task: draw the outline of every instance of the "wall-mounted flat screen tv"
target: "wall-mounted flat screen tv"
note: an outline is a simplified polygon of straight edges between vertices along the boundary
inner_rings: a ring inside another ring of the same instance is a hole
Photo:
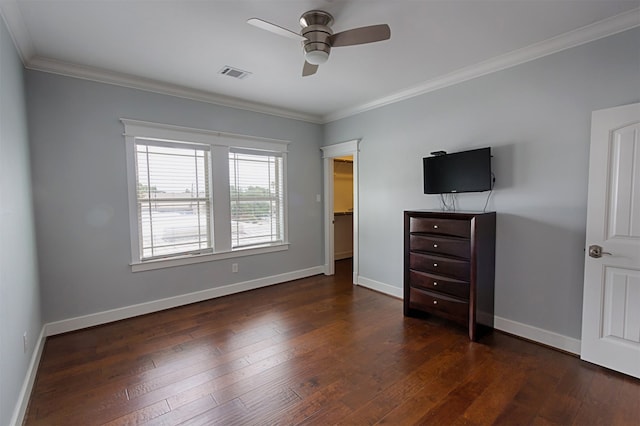
[[[488,191],[492,189],[491,154],[491,148],[484,148],[423,158],[424,194],[432,194],[474,192]]]

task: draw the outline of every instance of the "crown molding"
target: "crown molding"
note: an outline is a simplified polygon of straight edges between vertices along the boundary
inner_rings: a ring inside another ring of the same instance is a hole
[[[0,14],[6,23],[14,43],[25,67],[30,69],[158,93],[260,113],[319,124],[324,124],[408,99],[511,67],[640,26],[640,7],[543,41],[446,74],[424,82],[416,86],[366,103],[335,111],[326,115],[316,115],[230,97],[159,81],[56,60],[38,56],[27,28],[24,22],[17,0],[0,0]]]
[[[485,75],[512,67],[555,53],[631,29],[640,26],[640,7],[634,9],[531,45],[452,72],[430,80],[412,88],[360,105],[336,111],[323,117],[324,124],[398,102],[476,78]]]
[[[145,78],[56,60],[44,57],[38,56],[31,36],[28,31],[17,0],[0,0],[0,15],[4,21],[24,66],[29,69],[35,70],[137,89],[234,108],[286,118],[321,124],[323,120],[321,116],[291,110],[225,96]]]
[[[215,94],[208,92],[131,75],[84,66],[36,56],[25,64],[26,68],[46,72],[88,80],[148,91],[198,101],[270,115],[321,124],[322,120],[320,116],[302,113],[272,106]]]
[[[221,95],[177,85],[117,72],[107,71],[101,69],[63,62],[53,59],[36,56],[27,62],[25,66],[30,69],[40,71],[120,86],[173,96],[203,102],[265,114],[320,124],[322,120],[320,116],[308,114]]]
[[[20,8],[16,0],[0,0],[0,15],[6,24],[8,31],[22,61],[24,65],[30,57],[35,56],[35,48],[33,44],[32,39],[25,24]]]

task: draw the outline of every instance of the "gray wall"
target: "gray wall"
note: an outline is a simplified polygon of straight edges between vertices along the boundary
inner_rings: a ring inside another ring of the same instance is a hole
[[[27,71],[27,87],[37,236],[44,320],[51,322],[254,279],[323,265],[322,238],[322,205],[316,201],[316,194],[322,194],[322,167],[320,151],[322,128],[318,125],[142,91],[33,71]],[[131,260],[125,157],[122,117],[248,135],[289,140],[288,172],[290,249],[286,251],[150,271],[132,273],[129,264]],[[239,273],[231,274],[231,263],[239,263]]]
[[[325,127],[325,145],[360,137],[360,274],[364,277],[401,288],[403,263],[402,210],[416,208],[439,209],[439,196],[422,194],[422,158],[435,150],[454,152],[476,147],[492,146],[496,187],[487,209],[497,211],[496,316],[576,338],[580,337],[584,255],[588,164],[591,111],[640,101],[640,28],[626,32],[447,88],[331,123]],[[488,193],[458,195],[459,208],[469,210],[482,210]]]
[[[33,219],[26,111],[24,93],[23,67],[3,21],[0,17],[0,425],[8,425],[14,409],[38,337],[42,328]],[[28,339],[27,353],[23,352],[23,334],[26,330]]]
[[[22,66],[4,26],[0,23],[0,149],[1,254],[0,269],[0,424],[8,423],[41,325],[30,188],[34,195],[43,319],[49,322],[321,265],[322,259],[322,208],[314,199],[323,190],[319,146],[362,137],[360,173],[360,273],[364,277],[399,287],[402,282],[402,210],[416,208],[439,208],[438,198],[421,194],[421,158],[434,150],[454,151],[492,145],[497,185],[488,207],[498,212],[496,315],[572,337],[580,336],[588,147],[591,110],[640,101],[639,28],[504,71],[322,126],[152,93],[33,71],[27,71],[28,138],[26,125]],[[121,117],[266,137],[291,140],[289,163],[289,251],[138,273],[131,273],[124,144]],[[481,210],[487,194],[460,194],[461,209]],[[29,353],[22,354],[22,332],[29,332]],[[240,272],[232,275],[230,263],[240,264]],[[29,148],[31,152],[32,187],[29,172]]]

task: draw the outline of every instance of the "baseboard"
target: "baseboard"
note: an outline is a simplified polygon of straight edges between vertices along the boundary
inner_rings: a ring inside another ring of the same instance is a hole
[[[360,276],[357,276],[357,284],[359,285],[393,297],[403,299],[403,290],[401,287],[397,287]]]
[[[563,335],[550,331],[496,316],[494,316],[493,321],[495,329],[503,331],[510,334],[567,352],[579,355],[581,346],[580,340]],[[360,276],[354,275],[354,282],[362,286],[390,296],[403,299],[403,289]],[[491,318],[483,318],[484,323],[491,324]]]
[[[41,332],[35,345],[25,377],[12,417],[9,423],[10,426],[18,426],[23,424],[25,414],[27,410],[30,397],[37,374],[38,368],[43,350],[46,336],[45,331],[45,326],[43,326]]]
[[[494,318],[494,328],[526,339],[559,349],[563,351],[579,355],[580,354],[581,340],[573,338],[550,331],[496,316]]]
[[[129,318],[189,304],[241,292],[303,278],[324,273],[323,265],[310,268],[233,284],[172,297],[119,308],[64,320],[49,323],[45,325],[45,335],[50,336]]]
[[[335,253],[334,258],[334,260],[341,260],[354,257],[353,256],[353,252],[351,251],[344,251],[346,252],[341,252]]]

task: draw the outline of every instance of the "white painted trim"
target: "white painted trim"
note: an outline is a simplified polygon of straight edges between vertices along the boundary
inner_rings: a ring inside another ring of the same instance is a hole
[[[539,343],[571,353],[580,355],[581,340],[563,335],[550,331],[496,316],[493,319],[495,329]],[[395,286],[377,281],[361,276],[356,277],[354,274],[354,281],[359,285],[393,297],[403,299],[403,288]],[[488,317],[483,319],[490,324],[491,320],[487,321]]]
[[[28,61],[23,61],[26,68],[39,71],[125,87],[161,94],[239,109],[286,118],[314,123],[322,124],[322,116],[304,113],[287,109],[226,96],[173,84],[113,71],[104,70],[87,66],[65,62],[39,56],[29,56]]]
[[[132,262],[137,263],[140,259],[140,242],[142,238],[140,234],[140,230],[138,222],[136,179],[138,173],[135,155],[136,157],[135,136],[125,136],[125,155],[127,175],[127,190],[129,218],[129,222],[131,255]]]
[[[314,123],[324,124],[354,115],[359,113],[404,100],[530,61],[548,55],[609,36],[640,26],[640,8],[635,8],[625,12],[531,45],[427,81],[419,85],[367,103],[347,108],[322,116],[225,96],[141,77],[61,61],[36,55],[34,46],[16,0],[3,0],[0,4],[0,11],[6,23],[12,38],[26,68],[93,81],[126,87],[234,108]]]
[[[125,129],[124,136],[127,137],[171,140],[181,142],[189,142],[206,144],[216,146],[247,148],[268,151],[273,151],[282,153],[287,152],[287,147],[290,141],[284,140],[223,132],[206,129],[195,128],[124,118],[119,119],[123,124]]]
[[[434,78],[414,87],[360,105],[335,111],[323,117],[323,123],[327,123],[411,98],[476,78],[485,75],[512,67],[555,53],[625,31],[640,26],[640,8],[636,8],[620,14],[528,46]]]
[[[210,215],[210,229],[213,230],[213,253],[230,252],[232,248],[232,224],[231,203],[229,165],[229,158],[230,148],[222,146],[212,146],[209,180],[209,185],[211,197],[213,201],[213,210]]]
[[[248,256],[288,250],[290,243],[280,243],[280,244],[269,246],[246,248],[214,253],[197,255],[189,255],[182,257],[176,257],[164,259],[151,260],[130,264],[132,272],[139,272],[186,265]]]
[[[211,130],[185,127],[160,123],[121,118],[124,128],[129,208],[129,219],[131,246],[131,267],[133,272],[178,266],[236,257],[287,250],[288,246],[286,181],[287,177],[287,148],[290,141],[219,132]],[[141,238],[137,204],[137,175],[135,155],[137,139],[154,139],[177,147],[196,143],[210,148],[211,155],[210,174],[210,197],[214,205],[219,207],[211,216],[213,235],[212,247],[214,252],[205,254],[178,256],[154,260],[141,261]],[[229,152],[231,148],[247,148],[254,152],[274,153],[282,158],[284,216],[283,221],[283,242],[242,249],[232,250],[231,231],[231,216],[229,194]]]
[[[288,181],[288,153],[283,151],[282,156],[282,185],[281,189],[282,199],[282,206],[283,208],[281,212],[283,216],[281,225],[284,227],[282,236],[284,241],[283,244],[287,244],[288,249],[289,235],[289,203],[288,190],[289,186]]]
[[[289,272],[281,274],[223,286],[200,291],[152,301],[82,316],[49,323],[45,325],[46,336],[50,336],[108,323],[112,322],[181,306],[202,301],[282,283],[321,274],[325,271],[322,266],[316,266],[311,268]]]
[[[35,53],[35,48],[27,28],[17,0],[2,0],[0,3],[0,15],[4,21],[14,45],[24,65]]]
[[[358,146],[361,139],[355,139],[348,141],[339,143],[331,145],[324,146],[320,148],[323,154],[323,158],[331,158],[344,156],[348,155],[352,155],[353,153],[358,151]]]
[[[403,288],[394,286],[367,278],[360,275],[357,279],[357,284],[359,285],[396,298],[403,299]]]
[[[46,337],[159,311],[232,294],[320,274],[324,272],[324,268],[320,266],[310,268],[211,289],[111,310],[98,313],[45,324],[42,329],[35,346],[25,378],[9,426],[15,426],[22,425],[42,354]],[[494,327],[499,330],[572,353],[580,354],[580,340],[496,316],[494,320]],[[399,299],[403,299],[403,289],[360,276],[354,273],[353,278],[355,283],[359,285]]]
[[[45,334],[45,326],[43,326],[36,342],[24,380],[15,406],[14,411],[9,423],[10,426],[18,426],[23,424],[24,418],[35,381],[41,357],[43,352],[46,335]]]
[[[352,154],[353,162],[353,219],[352,223],[353,241],[352,269],[354,278],[359,276],[359,167],[359,148],[360,138],[354,142],[347,142],[353,144],[353,150]],[[353,281],[353,283],[357,283],[357,281]]]
[[[563,335],[550,331],[496,316],[494,318],[494,328],[523,338],[549,346],[574,354],[580,354],[581,340]]]

